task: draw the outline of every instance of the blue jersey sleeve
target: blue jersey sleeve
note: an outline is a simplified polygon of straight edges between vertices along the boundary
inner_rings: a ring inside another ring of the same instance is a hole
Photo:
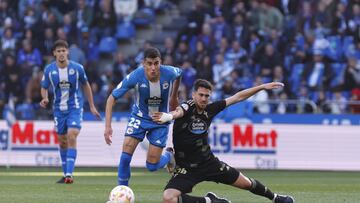
[[[171,80],[175,80],[181,77],[182,73],[182,70],[179,68],[172,66],[170,66],[166,65],[165,67],[168,71],[169,75],[171,79]]]
[[[125,77],[125,79],[118,84],[116,88],[112,91],[112,96],[116,99],[120,98],[121,97],[129,90],[133,88],[134,88],[137,83],[137,74],[136,70],[134,71]]]
[[[82,65],[79,64],[78,68],[79,74],[79,81],[83,84],[84,84],[88,81],[87,76],[84,69]]]
[[[45,89],[48,89],[50,84],[49,74],[50,70],[50,68],[51,67],[47,66],[44,71],[44,72],[41,82],[41,87]]]

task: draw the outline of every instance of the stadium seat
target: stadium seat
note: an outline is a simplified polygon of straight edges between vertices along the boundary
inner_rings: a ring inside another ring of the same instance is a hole
[[[342,47],[343,51],[344,54],[347,55],[355,49],[354,44],[354,40],[353,36],[345,36],[343,39]]]
[[[345,64],[341,63],[332,63],[330,67],[331,67],[334,76],[335,76],[331,82],[330,85],[331,88],[335,88],[340,86],[343,83],[346,66]]]
[[[102,53],[112,53],[116,52],[117,48],[117,41],[112,37],[105,37],[100,40],[99,48],[99,52]]]
[[[129,40],[135,36],[136,32],[135,26],[130,22],[124,22],[117,25],[117,27],[115,37],[119,40]]]
[[[150,8],[143,8],[135,13],[135,15],[133,19],[133,23],[137,26],[147,26],[151,24],[155,21],[155,15],[154,11]]]
[[[342,59],[342,54],[343,54],[342,50],[342,46],[341,37],[338,35],[334,35],[336,36],[331,36],[327,37],[327,41],[328,40],[330,45],[326,50],[326,55],[330,58],[335,61],[341,61]]]

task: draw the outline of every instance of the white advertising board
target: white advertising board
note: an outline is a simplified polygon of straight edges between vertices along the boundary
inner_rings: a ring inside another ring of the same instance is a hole
[[[360,126],[295,125],[265,124],[248,124],[244,125],[230,124],[217,124],[210,127],[209,141],[214,152],[220,159],[237,168],[264,169],[324,170],[360,170]],[[20,122],[14,125],[10,131],[7,127],[6,122],[0,120],[0,165],[23,166],[60,166],[57,137],[53,129],[53,122],[49,121]],[[83,122],[81,131],[78,141],[78,147],[77,166],[117,166],[122,147],[123,134],[126,126],[125,122],[113,122],[113,142],[111,146],[106,145],[103,136],[104,124],[100,122]],[[141,143],[132,158],[131,166],[144,167],[146,159],[146,147]],[[171,135],[169,135],[168,145],[171,146]]]

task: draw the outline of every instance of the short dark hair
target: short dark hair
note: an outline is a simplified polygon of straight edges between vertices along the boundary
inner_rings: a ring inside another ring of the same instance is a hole
[[[160,52],[157,48],[153,47],[152,47],[145,49],[144,54],[144,59],[149,58],[153,59],[158,57],[161,58],[161,56]]]
[[[210,90],[211,92],[213,88],[210,82],[204,79],[197,79],[194,83],[194,91],[197,91],[200,87]]]
[[[53,47],[52,51],[53,49],[53,52],[56,48],[60,47],[63,47],[67,49],[68,49],[69,45],[68,44],[65,40],[60,40],[62,39],[55,41]]]

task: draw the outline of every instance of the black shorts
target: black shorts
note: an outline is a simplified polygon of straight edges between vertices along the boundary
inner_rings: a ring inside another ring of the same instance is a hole
[[[240,172],[234,168],[219,160],[215,158],[198,167],[193,167],[195,168],[176,166],[176,167],[171,179],[170,179],[168,183],[165,187],[165,189],[170,189],[170,188],[179,190],[183,193],[190,193],[195,185],[201,182],[206,181],[210,181],[218,183],[221,183],[229,185],[233,184],[239,176]]]

